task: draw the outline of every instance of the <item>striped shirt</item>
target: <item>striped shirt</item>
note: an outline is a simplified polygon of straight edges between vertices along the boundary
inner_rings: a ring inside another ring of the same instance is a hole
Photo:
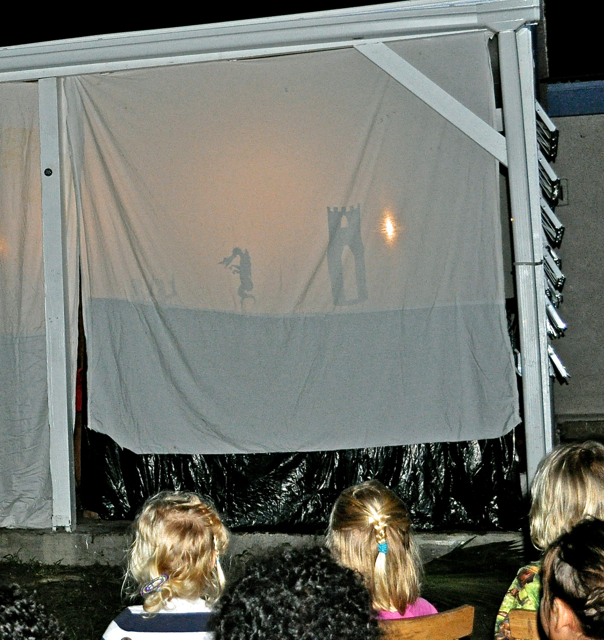
[[[142,606],[131,606],[124,610],[109,626],[103,636],[103,640],[212,640],[213,635],[208,629],[208,623],[210,616],[210,610],[202,599],[193,602],[175,598],[168,603],[167,607],[154,614],[149,614],[145,612]]]

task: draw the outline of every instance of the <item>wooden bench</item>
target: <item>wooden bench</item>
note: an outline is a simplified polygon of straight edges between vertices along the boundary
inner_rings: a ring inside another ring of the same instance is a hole
[[[384,632],[384,639],[389,640],[457,640],[471,635],[473,629],[474,615],[474,606],[466,605],[437,614],[413,618],[393,620],[380,620],[380,626]]]
[[[514,640],[540,640],[538,617],[538,612],[518,609],[512,609],[509,614],[510,634]]]

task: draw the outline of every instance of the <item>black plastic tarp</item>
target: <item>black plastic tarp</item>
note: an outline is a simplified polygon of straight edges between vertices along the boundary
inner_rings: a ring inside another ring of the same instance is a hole
[[[463,529],[470,530],[513,530],[519,528],[522,505],[515,431],[499,439],[453,443],[442,443],[324,452],[221,455],[138,455],[121,448],[107,436],[85,429],[83,443],[81,499],[83,508],[97,512],[103,519],[132,519],[146,498],[162,489],[193,490],[211,499],[231,529],[242,531],[318,532],[324,531],[334,500],[344,488],[374,477],[396,491],[408,505],[417,530]]]

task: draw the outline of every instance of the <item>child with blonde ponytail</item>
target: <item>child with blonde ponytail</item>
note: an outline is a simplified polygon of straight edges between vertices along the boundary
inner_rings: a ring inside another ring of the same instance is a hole
[[[419,596],[422,569],[418,548],[411,530],[411,521],[407,508],[399,497],[376,480],[372,480],[346,489],[339,497],[333,508],[330,519],[327,543],[336,561],[360,574],[372,597],[372,605],[380,619],[412,618],[436,613],[434,606]]]
[[[208,629],[211,605],[220,597],[225,582],[219,559],[228,545],[228,533],[215,510],[194,493],[164,491],[147,500],[134,522],[135,538],[129,552],[127,578],[134,583],[143,600],[142,605],[128,607],[111,623],[103,636],[103,640],[142,640],[154,638],[186,638],[190,640],[209,640],[214,636]]]

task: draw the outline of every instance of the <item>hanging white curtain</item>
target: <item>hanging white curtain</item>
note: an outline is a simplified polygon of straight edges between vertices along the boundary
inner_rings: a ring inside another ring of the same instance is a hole
[[[44,311],[44,291],[42,257],[42,227],[37,83],[11,83],[0,85],[0,437],[0,527],[48,527],[51,523],[51,498]]]
[[[84,315],[88,339],[89,426],[111,436],[121,445],[139,453],[217,453],[331,449],[498,437],[518,423],[517,392],[504,312],[497,161],[352,48],[242,61],[224,61],[68,78],[66,82],[70,144],[80,208]],[[485,32],[387,44],[486,121],[493,122],[495,106]]]

